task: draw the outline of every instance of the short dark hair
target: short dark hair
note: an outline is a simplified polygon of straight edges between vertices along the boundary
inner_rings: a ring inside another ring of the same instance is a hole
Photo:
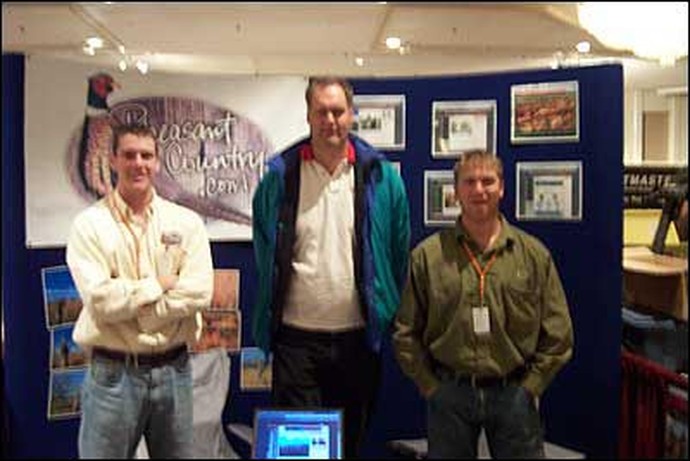
[[[471,151],[464,152],[455,164],[453,171],[454,175],[454,184],[457,185],[460,175],[460,173],[464,166],[471,163],[475,163],[486,164],[492,167],[496,172],[500,180],[503,180],[503,165],[501,159],[496,155],[490,152],[483,150],[469,150]]]
[[[157,154],[158,148],[156,140],[156,134],[152,128],[148,126],[139,124],[114,124],[112,127],[113,134],[112,143],[113,154],[117,155],[117,150],[119,146],[120,140],[122,137],[128,134],[134,135],[140,137],[148,137],[154,140],[155,150],[156,156]]]
[[[311,99],[316,86],[338,85],[342,88],[345,94],[348,106],[349,107],[353,107],[353,89],[350,83],[345,78],[334,76],[313,76],[309,78],[308,85],[305,92],[305,96],[307,107],[311,107]]]

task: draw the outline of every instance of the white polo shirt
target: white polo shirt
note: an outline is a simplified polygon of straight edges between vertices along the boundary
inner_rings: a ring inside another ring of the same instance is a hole
[[[353,250],[355,244],[354,221],[354,146],[348,145],[348,158],[343,159],[332,175],[320,163],[315,160],[311,146],[305,146],[300,153],[302,159],[300,173],[300,194],[296,222],[296,235],[292,262],[293,274],[283,310],[283,323],[302,329],[333,332],[349,330],[364,326],[364,320],[361,314],[355,280]]]

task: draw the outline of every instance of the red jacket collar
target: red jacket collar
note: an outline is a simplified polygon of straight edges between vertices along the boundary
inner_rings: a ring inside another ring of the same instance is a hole
[[[299,151],[300,157],[303,160],[307,161],[314,160],[315,156],[311,144],[307,143],[302,146]],[[356,159],[356,153],[353,145],[348,139],[347,146],[347,160],[349,164],[354,164]]]

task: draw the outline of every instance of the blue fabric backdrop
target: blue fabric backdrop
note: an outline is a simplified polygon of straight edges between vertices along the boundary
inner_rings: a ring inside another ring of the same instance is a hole
[[[576,222],[521,222],[517,224],[542,239],[552,251],[569,300],[575,331],[575,349],[573,358],[542,398],[541,408],[549,441],[598,457],[616,456],[619,402],[621,318],[622,175],[623,141],[623,73],[621,65],[602,66],[468,76],[353,80],[356,94],[404,94],[406,98],[406,149],[387,152],[391,160],[399,161],[410,200],[413,246],[436,229],[423,227],[424,169],[452,169],[452,160],[431,159],[431,101],[494,99],[498,102],[497,149],[505,164],[506,194],[501,209],[511,222],[515,222],[515,162],[531,160],[578,160],[583,162],[583,220]],[[24,152],[24,55],[3,54],[2,71],[3,100],[2,135],[2,232],[3,254],[2,294],[5,333],[4,356],[4,403],[9,422],[9,457],[76,458],[78,419],[50,421],[46,418],[49,378],[49,337],[44,318],[41,279],[41,268],[65,264],[65,249],[28,249],[25,245]],[[510,145],[510,88],[513,84],[577,80],[579,82],[580,117],[580,142]],[[391,457],[384,444],[390,439],[425,436],[425,406],[411,382],[401,374],[387,340],[384,344],[384,372],[380,397],[365,451],[366,457]],[[245,347],[253,344],[250,332],[250,314],[256,286],[252,243],[213,243],[214,267],[241,269],[242,342]],[[239,356],[232,355],[230,394],[224,412],[224,421],[251,423],[253,408],[269,404],[267,393],[239,393]]]

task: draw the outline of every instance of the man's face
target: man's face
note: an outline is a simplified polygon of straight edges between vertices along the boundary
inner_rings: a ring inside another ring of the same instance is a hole
[[[499,203],[503,197],[504,191],[504,184],[502,179],[500,179],[495,169],[489,163],[476,162],[472,162],[462,167],[456,186],[456,196],[462,207],[463,218],[467,218],[477,220],[483,220],[492,218],[498,213]]]
[[[111,155],[111,166],[118,174],[117,188],[122,195],[135,195],[149,192],[153,185],[153,180],[160,167],[159,159],[156,153],[155,139],[148,137],[143,137],[132,134],[125,134],[120,138],[117,152]]]
[[[352,107],[348,105],[346,96],[342,87],[337,84],[316,86],[311,96],[311,102],[308,110],[307,119],[311,129],[312,143],[317,147],[341,148],[346,144],[348,135],[354,119]]]

